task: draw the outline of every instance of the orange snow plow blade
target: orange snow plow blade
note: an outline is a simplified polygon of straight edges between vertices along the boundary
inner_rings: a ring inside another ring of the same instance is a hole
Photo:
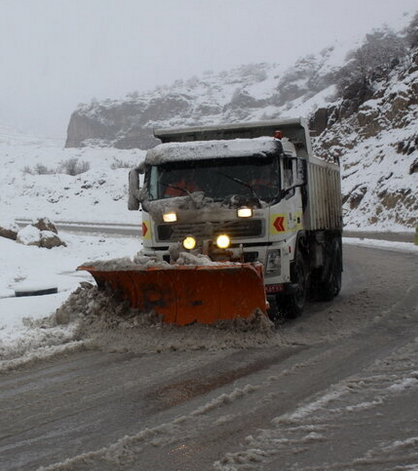
[[[129,300],[130,306],[142,312],[148,312],[152,310],[162,315],[165,322],[180,325],[185,325],[195,322],[210,324],[219,320],[234,319],[238,317],[249,318],[257,308],[266,314],[267,306],[261,265],[256,265],[245,263],[208,266],[178,266],[167,268],[160,267],[119,270],[103,270],[90,266],[81,266],[77,270],[86,270],[95,278],[99,289],[109,289],[120,301]]]

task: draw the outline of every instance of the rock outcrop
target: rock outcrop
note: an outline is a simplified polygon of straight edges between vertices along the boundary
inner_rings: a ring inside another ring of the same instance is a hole
[[[12,240],[16,240],[19,229],[18,225],[14,222],[6,221],[0,221],[0,237],[2,237],[7,238]]]
[[[389,230],[399,230],[403,227],[415,228],[418,224],[418,134],[417,130],[418,116],[418,51],[412,57],[400,63],[385,76],[371,85],[375,91],[370,98],[363,101],[356,110],[347,116],[342,110],[344,103],[317,112],[315,117],[327,125],[315,142],[315,152],[323,158],[340,161],[342,166],[342,186],[345,215],[345,223],[351,227],[363,228],[384,223]]]
[[[19,230],[17,234],[16,241],[24,245],[40,247],[50,249],[61,246],[66,246],[66,243],[58,236],[58,232],[55,225],[47,218],[41,218]]]
[[[80,147],[91,145],[112,146],[123,149],[133,148],[148,149],[160,142],[153,137],[153,128],[201,125],[226,122],[251,121],[302,115],[315,109],[315,103],[309,104],[309,100],[318,93],[324,94],[322,101],[333,100],[335,93],[335,85],[337,66],[325,66],[333,52],[333,48],[329,48],[321,53],[318,57],[308,56],[298,61],[295,66],[283,72],[278,64],[251,64],[217,74],[209,73],[200,78],[194,77],[186,81],[177,81],[169,87],[160,87],[150,92],[141,94],[132,94],[121,100],[107,100],[80,106],[72,115],[68,125],[66,147]]]

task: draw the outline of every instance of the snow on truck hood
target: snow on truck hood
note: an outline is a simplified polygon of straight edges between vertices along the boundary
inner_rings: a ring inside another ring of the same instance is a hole
[[[231,158],[250,157],[255,155],[266,156],[276,151],[279,140],[269,137],[261,137],[250,139],[218,140],[206,141],[178,142],[161,144],[148,151],[146,155],[145,162],[150,165],[159,165],[167,162],[191,160],[202,160],[214,158]]]

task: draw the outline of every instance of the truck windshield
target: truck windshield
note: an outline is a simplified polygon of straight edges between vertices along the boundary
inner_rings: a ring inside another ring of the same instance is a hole
[[[148,175],[148,192],[150,200],[161,199],[187,195],[199,191],[203,192],[205,196],[217,201],[222,201],[230,199],[235,196],[250,200],[254,198],[261,201],[270,202],[279,194],[280,184],[278,158],[273,156],[265,157],[251,157],[227,159],[220,158],[207,160],[172,162],[150,167]]]

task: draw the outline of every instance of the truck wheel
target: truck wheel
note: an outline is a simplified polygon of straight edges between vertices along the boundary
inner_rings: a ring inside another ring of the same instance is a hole
[[[338,240],[334,239],[332,243],[331,256],[332,258],[328,275],[326,280],[321,283],[319,287],[319,297],[321,301],[329,301],[339,294],[341,289],[342,279],[342,255],[341,246]]]
[[[303,256],[300,251],[298,251],[295,258],[293,269],[292,282],[295,286],[295,292],[287,296],[285,314],[286,317],[292,319],[296,318],[302,314],[307,300],[307,267]]]
[[[269,319],[277,326],[283,323],[284,318],[281,307],[280,298],[276,295],[272,295],[267,297],[270,306],[267,312]]]

